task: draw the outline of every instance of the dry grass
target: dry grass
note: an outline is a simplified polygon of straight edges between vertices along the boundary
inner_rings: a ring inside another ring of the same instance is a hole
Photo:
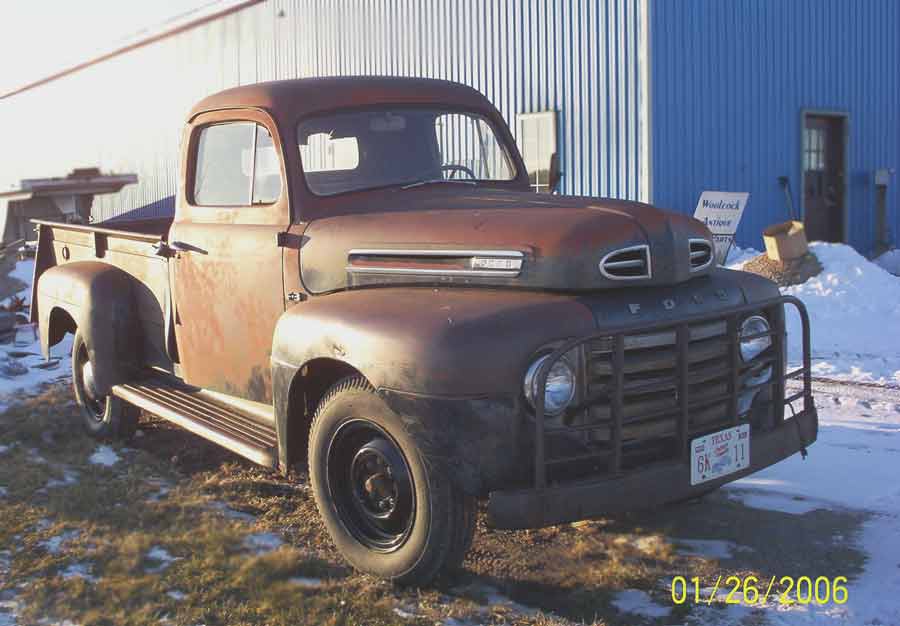
[[[523,624],[554,626],[573,623],[632,624],[638,618],[618,613],[610,602],[621,589],[644,589],[661,605],[672,606],[666,581],[677,574],[710,580],[727,573],[854,575],[861,563],[860,554],[832,536],[852,537],[860,519],[828,511],[799,517],[748,509],[721,496],[707,504],[522,532],[497,532],[481,527],[464,573],[440,580],[431,589],[399,589],[348,569],[336,554],[319,521],[304,476],[288,480],[244,462],[206,442],[157,420],[143,420],[143,435],[126,445],[110,443],[121,460],[110,468],[88,461],[98,444],[82,434],[67,384],[58,384],[0,416],[0,485],[7,490],[0,498],[0,599],[18,603],[20,625],[67,618],[80,625],[328,625]],[[722,562],[683,554],[671,537],[725,538],[751,547],[732,560]],[[260,551],[247,546],[247,537],[261,534],[263,540],[280,539],[282,543]],[[666,621],[685,619],[691,607],[675,607]],[[313,587],[296,580],[319,580]],[[159,558],[162,549],[172,560]]]

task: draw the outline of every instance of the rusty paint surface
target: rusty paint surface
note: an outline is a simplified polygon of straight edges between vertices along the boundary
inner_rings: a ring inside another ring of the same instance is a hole
[[[196,251],[178,253],[171,261],[176,310],[175,330],[184,380],[189,384],[260,402],[272,402],[272,385],[269,361],[275,325],[284,308],[281,249],[275,243],[280,227],[224,224],[193,224],[180,222],[173,225],[172,238],[195,247]]]
[[[314,220],[305,232],[302,269],[304,286],[315,294],[354,286],[406,282],[499,286],[534,289],[597,290],[623,287],[622,282],[606,279],[597,267],[606,252],[637,244],[651,245],[652,277],[640,285],[666,285],[682,282],[700,274],[690,272],[689,238],[712,239],[705,226],[696,220],[638,203],[594,198],[541,195],[528,192],[492,189],[438,187],[375,191],[347,199],[346,214]],[[459,249],[506,249],[522,251],[526,257],[521,275],[504,281],[494,277],[448,279],[397,277],[349,275],[346,270],[350,249],[367,248]]]

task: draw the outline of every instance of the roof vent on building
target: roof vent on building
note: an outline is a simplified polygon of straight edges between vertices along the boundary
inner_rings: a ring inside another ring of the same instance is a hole
[[[648,245],[638,245],[611,252],[604,256],[599,265],[602,275],[611,280],[628,280],[649,279],[651,275],[650,249]]]
[[[704,239],[692,239],[689,241],[690,251],[690,261],[691,271],[694,272],[704,269],[711,265],[714,257],[712,244],[708,241]]]

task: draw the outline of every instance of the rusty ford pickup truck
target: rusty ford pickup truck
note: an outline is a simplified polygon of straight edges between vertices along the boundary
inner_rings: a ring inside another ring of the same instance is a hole
[[[187,116],[174,217],[75,225],[39,221],[33,310],[45,352],[71,332],[74,391],[88,431],[99,437],[128,435],[143,409],[286,475],[307,463],[315,502],[338,550],[358,569],[402,583],[426,583],[442,570],[459,566],[473,539],[479,500],[485,500],[487,524],[502,529],[538,527],[694,497],[804,450],[816,439],[818,422],[810,385],[808,318],[802,304],[759,276],[716,267],[711,233],[699,221],[636,202],[532,193],[522,158],[501,115],[482,94],[461,84],[427,79],[359,77],[291,80],[236,88],[205,98]],[[801,318],[803,364],[792,372],[786,368],[786,311]],[[561,174],[554,158],[548,170],[554,188]]]

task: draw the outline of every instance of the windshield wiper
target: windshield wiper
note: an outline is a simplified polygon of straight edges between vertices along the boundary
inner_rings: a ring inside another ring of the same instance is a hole
[[[425,179],[400,186],[400,190],[404,190],[428,184],[446,183],[457,184],[475,185],[477,181],[467,180],[458,180],[438,178],[431,179]]]

